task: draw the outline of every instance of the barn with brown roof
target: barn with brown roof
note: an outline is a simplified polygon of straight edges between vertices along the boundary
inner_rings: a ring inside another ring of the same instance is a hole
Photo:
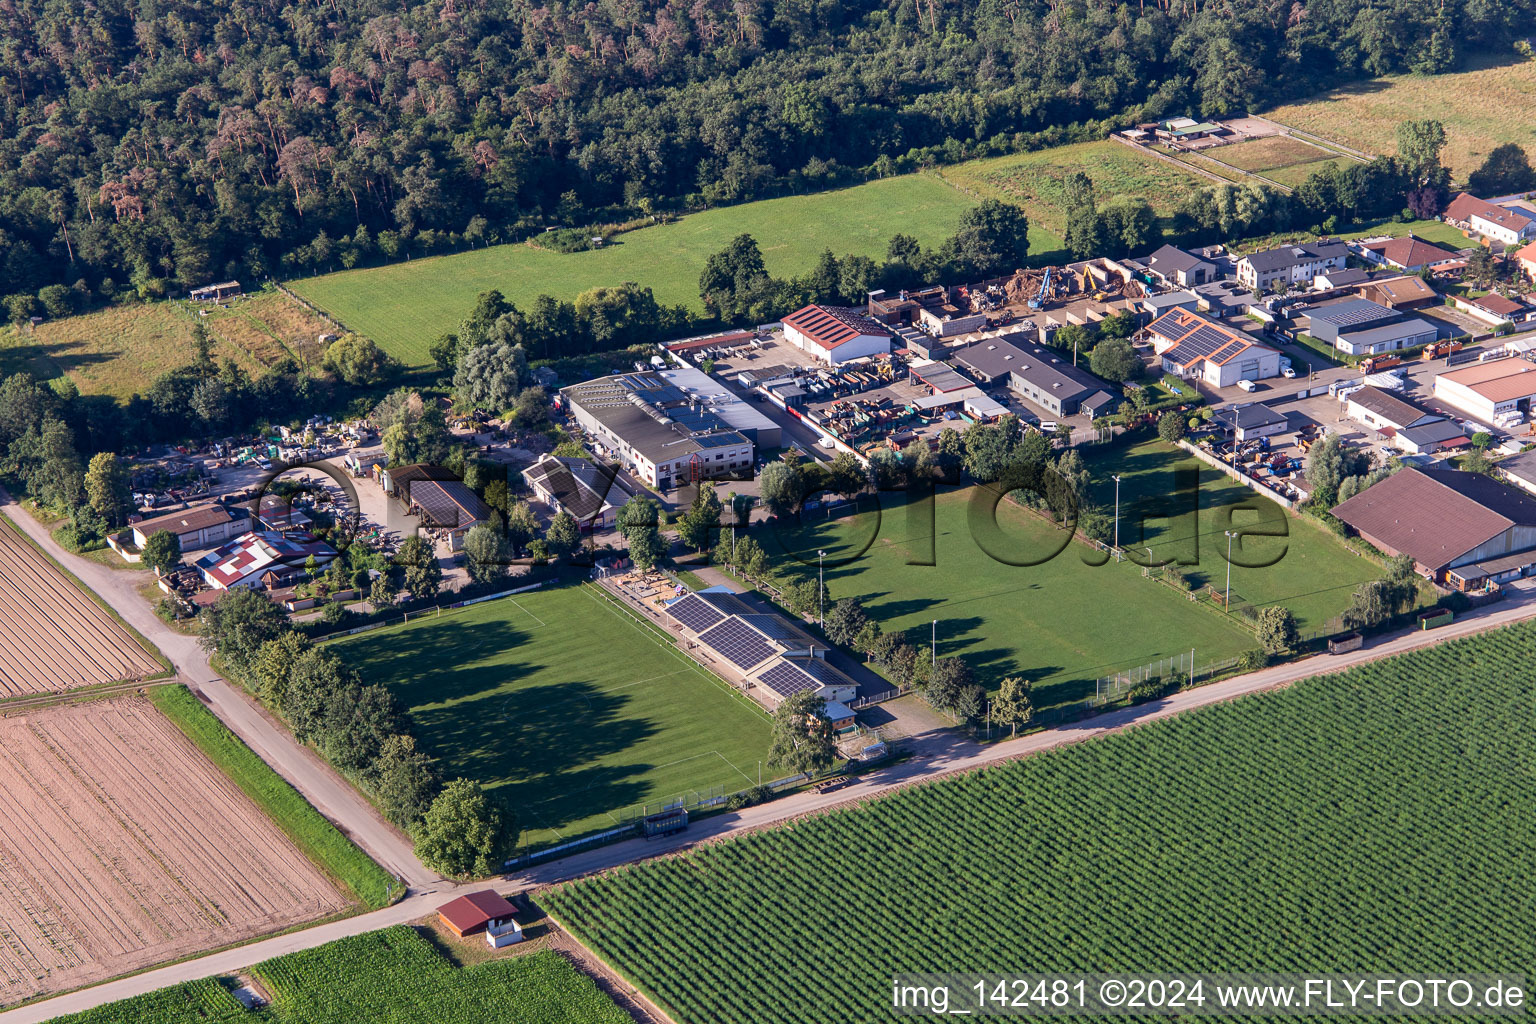
[[[518,929],[514,916],[516,908],[507,900],[491,890],[481,890],[464,895],[439,908],[438,917],[445,927],[461,938],[474,934],[486,933],[494,937]]]
[[[1522,574],[1536,562],[1536,498],[1484,475],[1454,470],[1405,468],[1335,507],[1331,512],[1366,540],[1390,555],[1406,554],[1414,560],[1417,571],[1430,578],[1463,589],[1476,589],[1487,579]]]

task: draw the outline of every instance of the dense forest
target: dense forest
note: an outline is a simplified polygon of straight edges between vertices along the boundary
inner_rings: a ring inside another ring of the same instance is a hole
[[[585,224],[812,188],[969,156],[1099,136],[1111,125],[1166,114],[1231,112],[1356,74],[1449,69],[1461,53],[1500,47],[1536,12],[1536,0],[1135,0],[852,0],[630,0],[537,4],[516,0],[446,0],[405,6],[373,0],[312,3],[254,0],[8,0],[0,9],[0,269],[6,294],[44,294],[50,314],[129,291],[148,298],[221,278],[301,273],[522,237],[551,224]]]

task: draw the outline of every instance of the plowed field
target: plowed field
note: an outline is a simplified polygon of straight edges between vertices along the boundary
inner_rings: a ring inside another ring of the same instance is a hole
[[[163,667],[127,631],[4,521],[0,519],[0,698],[29,694],[55,692],[88,685],[140,678],[160,672]]]
[[[144,698],[130,697],[46,709],[0,720],[0,1006],[88,984],[311,920],[343,909],[348,902],[261,811]]]

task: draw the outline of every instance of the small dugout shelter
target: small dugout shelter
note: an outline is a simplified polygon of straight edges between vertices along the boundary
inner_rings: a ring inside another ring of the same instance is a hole
[[[515,933],[521,938],[521,930],[514,918],[515,906],[492,890],[487,889],[463,895],[438,909],[439,920],[458,937],[463,938],[476,934],[485,934],[491,939]]]

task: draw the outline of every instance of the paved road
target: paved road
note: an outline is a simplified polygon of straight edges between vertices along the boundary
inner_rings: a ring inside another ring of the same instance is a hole
[[[5,492],[0,489],[0,508],[25,532],[76,575],[169,658],[179,675],[202,692],[209,707],[227,726],[377,862],[416,889],[439,881],[415,856],[410,840],[378,814],[369,802],[314,753],[299,744],[256,703],[213,671],[197,639],[175,631],[160,619],[136,589],[148,578],[144,572],[113,569],[74,555],[56,544],[46,527],[36,521]]]
[[[1300,679],[1336,672],[1387,656],[1440,643],[1536,616],[1536,588],[1467,615],[1450,626],[1379,639],[1367,647],[1342,655],[1320,655],[1178,693],[1163,700],[1117,711],[986,747],[945,731],[906,742],[915,755],[908,761],[865,776],[841,790],[823,794],[807,792],[699,822],[686,833],[657,840],[630,840],[545,863],[508,877],[497,889],[504,893],[557,883],[628,863],[679,851],[706,841],[869,798],[909,784],[1057,748],[1211,704],[1281,687]],[[435,910],[449,884],[439,882],[395,906],[333,924],[319,926],[91,988],[0,1014],[0,1024],[31,1024],[181,982],[233,972],[276,955],[317,946],[344,936],[416,919]]]

